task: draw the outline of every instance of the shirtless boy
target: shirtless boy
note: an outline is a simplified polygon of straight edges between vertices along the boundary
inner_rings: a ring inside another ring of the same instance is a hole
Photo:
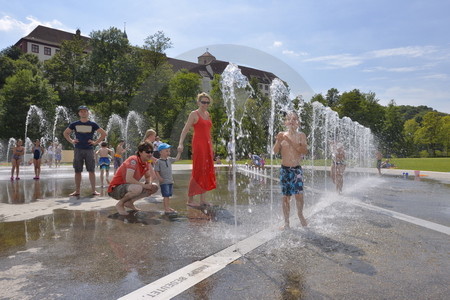
[[[101,148],[96,151],[96,154],[99,158],[98,164],[100,168],[100,175],[101,187],[105,186],[104,185],[104,173],[106,173],[106,181],[109,186],[109,172],[111,160],[110,158],[113,154],[113,150],[108,148],[108,143],[106,142],[102,142],[101,144]]]
[[[125,148],[124,147],[124,140],[120,140],[116,148],[116,150],[114,156],[114,174],[115,174],[117,170],[121,165],[123,162],[123,156],[127,149]]]
[[[298,216],[303,227],[307,226],[307,222],[303,215],[303,207],[304,203],[303,194],[303,171],[301,167],[302,156],[307,153],[307,144],[306,135],[302,132],[298,132],[299,124],[300,123],[298,115],[294,112],[288,112],[285,118],[285,124],[287,131],[281,132],[277,134],[275,144],[273,148],[274,153],[281,153],[282,163],[281,161],[280,178],[280,183],[282,188],[283,200],[283,211],[285,223],[284,229],[290,228],[289,218],[290,214],[290,199],[293,194],[295,196]]]

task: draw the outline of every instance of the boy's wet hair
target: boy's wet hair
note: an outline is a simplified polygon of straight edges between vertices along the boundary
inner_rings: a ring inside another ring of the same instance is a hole
[[[139,152],[146,151],[153,151],[153,145],[151,143],[147,142],[141,142],[138,146],[138,148],[136,154],[137,155],[139,156]]]
[[[101,143],[101,147],[107,147],[108,145],[108,143],[104,141]]]
[[[298,121],[300,119],[298,114],[296,113],[298,112],[291,110],[293,111],[289,111],[285,112],[285,113],[284,117],[288,117],[286,116],[292,115],[296,117]]]

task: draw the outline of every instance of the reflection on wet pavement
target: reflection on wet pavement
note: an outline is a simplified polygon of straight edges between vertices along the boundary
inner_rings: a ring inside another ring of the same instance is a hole
[[[133,291],[191,263],[211,255],[282,220],[279,190],[276,189],[274,206],[270,206],[270,182],[239,175],[236,188],[239,196],[235,207],[230,195],[230,173],[225,170],[218,170],[218,189],[207,196],[212,205],[209,215],[197,209],[187,208],[185,195],[189,181],[188,172],[176,172],[175,177],[174,196],[170,203],[180,213],[174,218],[164,215],[161,203],[144,200],[136,204],[142,211],[131,212],[128,216],[119,216],[113,206],[92,211],[57,209],[53,213],[22,221],[0,222],[0,298],[26,299],[30,298],[115,299]],[[348,204],[331,192],[320,195],[307,191],[305,211],[309,213],[309,229],[296,228],[280,233],[277,237],[242,257],[234,263],[179,295],[174,299],[308,299],[419,298],[440,299],[450,292],[446,281],[450,274],[448,236]],[[346,180],[347,187],[342,197],[382,206],[390,205],[394,209],[449,226],[447,199],[449,187],[425,180],[418,182],[396,178],[370,178],[365,189],[349,189],[360,178],[348,176]],[[26,179],[12,183],[8,181],[0,182],[3,203],[27,205],[35,201],[45,201],[54,196],[60,197],[73,189],[73,173],[69,170],[42,179],[38,184],[42,199],[33,200],[36,181]],[[424,194],[433,195],[424,202],[420,196]],[[18,195],[18,200],[10,200],[9,195]],[[73,201],[91,201],[89,197]]]

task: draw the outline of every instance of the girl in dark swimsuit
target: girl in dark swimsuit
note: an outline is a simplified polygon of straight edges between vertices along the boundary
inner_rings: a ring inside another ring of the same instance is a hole
[[[41,169],[41,160],[43,153],[43,149],[40,145],[40,140],[38,139],[36,139],[35,144],[32,149],[33,156],[33,160],[35,176],[33,179],[38,180],[40,175]]]
[[[11,176],[11,180],[14,180],[14,171],[16,171],[16,180],[19,180],[19,167],[23,157],[24,153],[23,141],[19,138],[16,142],[16,147],[13,148],[12,155],[11,164],[12,162]]]

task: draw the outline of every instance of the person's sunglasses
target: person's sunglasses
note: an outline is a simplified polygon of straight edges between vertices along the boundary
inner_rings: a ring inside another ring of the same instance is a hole
[[[153,151],[151,150],[145,151],[147,154],[153,154]]]
[[[210,102],[208,101],[200,101],[201,104],[210,104]]]

